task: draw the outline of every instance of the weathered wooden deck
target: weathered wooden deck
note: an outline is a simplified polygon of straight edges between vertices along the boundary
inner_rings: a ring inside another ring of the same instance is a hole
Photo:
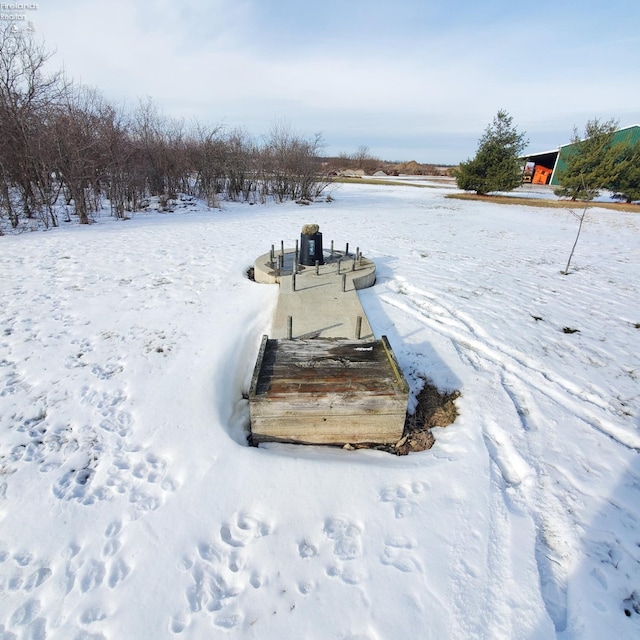
[[[253,374],[249,398],[253,443],[272,441],[316,444],[395,443],[401,438],[404,426],[409,390],[386,336],[374,341],[338,339],[276,340],[264,336]]]

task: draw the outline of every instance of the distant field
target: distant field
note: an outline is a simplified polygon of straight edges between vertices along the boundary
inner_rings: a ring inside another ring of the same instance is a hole
[[[339,176],[332,178],[332,182],[336,183],[393,186],[411,186],[425,188],[441,188],[449,183],[455,187],[455,183],[452,178],[437,176],[415,176],[391,177],[366,177],[362,178],[352,177],[343,177]]]
[[[523,197],[516,195],[479,195],[472,193],[457,193],[453,194],[447,194],[447,198],[463,200],[472,200],[498,204],[516,204],[535,207],[568,208],[577,208],[581,209],[586,205],[590,208],[605,208],[620,211],[625,211],[635,213],[640,213],[640,205],[614,202],[606,202],[594,201],[590,202],[563,200],[543,198],[533,198]]]
[[[590,208],[597,207],[640,214],[640,204],[631,204],[616,202],[606,202],[596,201],[590,202],[563,200],[554,198],[534,197],[523,197],[516,192],[512,195],[479,195],[469,192],[446,194],[446,198],[465,200],[472,200],[497,204],[515,204],[534,207],[567,208],[583,208],[585,204]],[[410,186],[424,188],[440,188],[448,186],[455,189],[455,179],[441,176],[404,176],[399,178],[393,177],[336,177],[331,180],[335,183],[392,186]]]

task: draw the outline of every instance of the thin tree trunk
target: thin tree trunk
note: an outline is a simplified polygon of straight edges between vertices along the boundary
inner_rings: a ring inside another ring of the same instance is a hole
[[[588,206],[586,202],[582,213],[579,218],[579,225],[575,240],[569,256],[567,264],[565,270],[561,272],[564,275],[568,275],[571,261],[580,235],[583,224],[587,211]]]

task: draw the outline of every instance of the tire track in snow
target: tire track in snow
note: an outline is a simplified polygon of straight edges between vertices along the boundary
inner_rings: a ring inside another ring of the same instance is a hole
[[[496,421],[488,419],[483,428],[483,435],[486,447],[492,459],[497,465],[506,484],[512,487],[518,487],[527,478],[533,474],[533,470],[525,460],[520,456],[507,433],[499,427]]]
[[[522,503],[536,533],[530,542],[540,583],[540,595],[557,634],[566,630],[568,622],[568,601],[567,596],[570,573],[583,555],[571,517],[571,502],[580,499],[582,481],[573,476],[567,469],[546,469],[544,447],[560,452],[563,446],[561,433],[538,423],[537,416],[549,414],[539,410],[535,394],[558,406],[559,413],[570,413],[582,423],[629,449],[638,451],[640,444],[635,436],[612,424],[607,414],[616,412],[603,393],[585,392],[569,380],[540,371],[541,364],[505,345],[495,343],[463,313],[454,313],[419,289],[402,283],[400,291],[408,300],[398,300],[397,295],[381,295],[382,301],[401,310],[450,340],[461,358],[478,372],[495,380],[512,406],[522,431],[510,433],[501,428],[496,420],[483,418],[482,425],[485,446],[504,483],[492,499],[492,537],[507,538],[512,527],[523,527],[508,507],[515,499]],[[501,567],[501,573],[509,571],[502,566],[510,560],[490,543],[487,562]],[[500,597],[500,584],[491,588],[496,597]],[[560,477],[560,483],[550,483],[550,477]]]
[[[488,370],[488,364],[504,370],[537,390],[562,407],[567,408],[587,425],[629,449],[640,452],[640,434],[629,432],[610,421],[608,414],[616,414],[616,408],[604,397],[605,393],[598,394],[584,390],[574,383],[557,375],[546,374],[544,364],[505,345],[496,343],[485,332],[462,313],[455,314],[442,305],[436,302],[424,291],[402,282],[398,293],[407,295],[407,302],[400,301],[396,295],[380,294],[381,301],[416,319],[451,340],[462,360],[467,362],[477,370]],[[589,408],[584,407],[585,402],[589,404]],[[392,282],[388,286],[392,291]]]

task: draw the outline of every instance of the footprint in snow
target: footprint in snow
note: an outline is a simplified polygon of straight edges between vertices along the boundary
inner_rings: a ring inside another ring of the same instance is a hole
[[[108,614],[104,608],[100,607],[94,607],[88,609],[84,611],[80,617],[81,624],[86,625],[90,625],[96,622],[99,622],[107,618]]]
[[[314,545],[306,540],[302,540],[298,546],[298,553],[301,558],[305,559],[314,557],[318,555],[318,548]]]
[[[116,520],[108,525],[104,532],[104,543],[100,555],[100,559],[93,557],[87,558],[78,544],[72,542],[61,554],[66,561],[64,572],[65,593],[69,594],[76,589],[81,593],[85,594],[105,588],[114,589],[127,578],[132,570],[122,555],[122,542],[119,537],[122,530],[122,521]]]
[[[9,622],[11,626],[24,626],[34,621],[42,608],[39,600],[29,600],[18,607],[12,614]]]
[[[343,518],[328,518],[325,522],[323,531],[325,535],[333,543],[333,554],[337,557],[338,561],[328,566],[326,570],[326,576],[339,578],[346,585],[357,585],[365,581],[368,577],[368,573],[365,567],[353,562],[362,556],[361,527]]]
[[[6,591],[11,592],[21,591],[26,594],[30,594],[36,591],[51,578],[52,572],[49,566],[36,558],[29,552],[23,551],[15,553],[12,557],[9,552],[3,551],[0,554],[0,594]]]
[[[176,486],[174,481],[167,473],[168,464],[167,460],[151,452],[143,451],[118,451],[112,461],[111,467],[107,471],[106,489],[113,493],[126,495],[131,507],[131,518],[135,519],[161,507],[165,500],[167,495],[175,490]]]
[[[405,573],[416,571],[421,572],[422,567],[414,552],[416,545],[415,541],[405,537],[395,537],[386,540],[384,549],[381,555],[381,560],[382,564],[393,567]]]
[[[406,483],[384,489],[380,494],[379,498],[381,502],[393,504],[395,517],[398,519],[403,518],[411,514],[418,503],[419,497],[429,486],[420,482],[414,482],[412,483]]]
[[[333,541],[334,550],[333,551],[336,556],[342,560],[352,560],[361,556],[362,551],[360,537],[361,532],[358,526],[340,518],[330,518],[325,521],[324,532],[327,537]]]
[[[262,588],[267,584],[266,578],[258,571],[254,565],[250,547],[260,539],[270,534],[272,526],[258,514],[242,512],[236,514],[220,528],[218,541],[204,540],[197,545],[194,554],[183,556],[177,567],[189,573],[190,582],[184,594],[187,605],[186,611],[177,613],[169,621],[169,630],[175,634],[183,633],[190,623],[193,615],[209,615],[213,625],[221,629],[232,629],[240,625],[244,619],[237,607],[239,600],[245,593]]]
[[[228,524],[223,524],[220,530],[220,534],[223,541],[228,545],[234,547],[245,547],[253,540],[268,535],[271,531],[271,527],[267,522],[263,522],[260,518],[249,514],[237,513]]]
[[[123,371],[124,371],[124,367],[118,363],[108,363],[103,367],[98,365],[94,365],[91,370],[91,373],[99,379],[102,380],[109,380]]]

